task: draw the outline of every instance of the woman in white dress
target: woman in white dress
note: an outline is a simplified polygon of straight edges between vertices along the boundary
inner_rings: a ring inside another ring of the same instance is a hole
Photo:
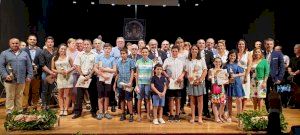
[[[248,98],[249,99],[250,97],[250,72],[247,72],[247,69],[251,69],[250,64],[251,66],[252,56],[248,50],[247,49],[246,45],[246,41],[242,39],[241,38],[238,42],[237,47],[237,55],[238,65],[243,68],[245,73],[246,73],[245,76],[241,77],[241,79],[243,83],[243,87],[245,95],[243,99],[242,100],[242,112],[244,109]]]
[[[68,109],[70,101],[70,97],[69,94],[72,87],[73,89],[73,77],[71,73],[75,68],[73,65],[73,59],[72,59],[66,55],[66,51],[67,47],[65,44],[61,44],[58,49],[58,51],[52,60],[51,67],[52,71],[56,73],[57,75],[56,84],[57,82],[57,88],[59,93],[58,97],[59,101],[59,105],[60,111],[59,115],[64,116],[68,115]]]
[[[214,54],[214,58],[218,57],[221,58],[222,64],[222,66],[226,64],[227,63],[228,53],[229,53],[226,49],[225,41],[223,40],[219,40],[217,46],[217,51],[215,55]]]

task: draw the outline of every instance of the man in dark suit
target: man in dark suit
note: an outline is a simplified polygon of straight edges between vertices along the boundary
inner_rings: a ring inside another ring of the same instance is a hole
[[[265,103],[267,111],[269,110],[269,101],[268,96],[270,92],[270,89],[273,89],[276,84],[280,84],[283,79],[285,71],[285,67],[284,63],[283,54],[280,52],[275,51],[273,50],[274,46],[274,41],[272,38],[268,38],[264,41],[264,45],[266,50],[265,57],[268,61],[270,65],[270,70],[269,77],[267,81],[267,95],[265,99]]]
[[[158,44],[157,40],[153,39],[152,38],[149,42],[150,50],[149,56],[148,56],[151,60],[155,60],[153,61],[157,63],[163,64],[164,60],[167,58],[167,54],[163,51],[157,49]]]
[[[32,82],[26,82],[25,87],[23,94],[23,98],[22,107],[26,109],[29,105],[29,104],[35,108],[36,108],[39,100],[39,92],[41,84],[41,73],[42,71],[40,67],[38,67],[39,63],[39,56],[42,51],[37,45],[37,38],[35,35],[31,34],[30,36],[29,34],[27,41],[28,45],[27,47],[23,49],[30,57],[31,62],[33,67],[33,76],[34,76],[31,81]]]
[[[213,65],[213,61],[214,57],[213,56],[213,52],[208,50],[205,50],[206,44],[204,39],[200,39],[197,41],[197,45],[199,49],[199,51],[201,58],[205,58],[206,64],[208,71]],[[210,112],[209,114],[208,103],[209,95],[208,90],[210,89],[211,83],[212,82],[208,81],[208,76],[207,74],[205,81],[206,90],[206,94],[203,97],[203,115],[209,118],[210,118]]]

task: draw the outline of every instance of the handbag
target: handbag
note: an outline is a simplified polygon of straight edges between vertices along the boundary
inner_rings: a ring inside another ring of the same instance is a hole
[[[212,94],[220,94],[222,91],[222,87],[215,83],[213,84],[212,85]]]

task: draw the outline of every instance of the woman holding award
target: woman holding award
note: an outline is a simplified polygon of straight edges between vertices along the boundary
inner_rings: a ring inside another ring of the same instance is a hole
[[[205,82],[204,82],[206,74],[207,74],[207,69],[206,64],[204,59],[201,59],[200,53],[199,52],[199,48],[195,45],[193,45],[190,50],[190,51],[187,62],[186,63],[186,70],[188,78],[188,82],[187,93],[189,95],[190,101],[191,111],[192,117],[190,121],[192,123],[194,123],[195,119],[195,102],[197,102],[199,114],[202,114],[203,106],[203,95],[206,94]],[[198,119],[199,124],[202,124],[202,115],[199,115]]]
[[[76,68],[73,65],[73,59],[72,59],[69,57],[67,57],[66,52],[67,47],[65,44],[61,44],[58,49],[58,51],[54,57],[53,56],[51,68],[53,70],[52,71],[58,74],[57,77],[56,81],[59,94],[58,97],[59,101],[59,105],[60,111],[59,115],[63,116],[67,116],[68,114],[68,109],[70,101],[70,98],[69,93],[71,88],[73,88],[73,77],[70,73]]]

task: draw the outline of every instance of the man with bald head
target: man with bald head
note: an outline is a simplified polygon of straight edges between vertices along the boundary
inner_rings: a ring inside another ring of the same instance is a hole
[[[208,38],[206,41],[206,50],[210,51],[214,54],[212,55],[216,55],[217,54],[217,50],[214,48],[215,44],[215,42],[213,38]]]
[[[24,51],[20,50],[19,46],[20,42],[18,38],[13,38],[9,40],[9,44],[10,48],[2,52],[0,58],[0,70],[1,76],[4,81],[4,85],[6,93],[6,113],[9,114],[14,110],[18,110],[22,109],[22,103],[23,93],[25,86],[25,82],[30,82],[32,77],[33,77],[33,71],[31,61],[29,55]]]
[[[163,51],[157,49],[158,44],[157,40],[153,39],[152,38],[149,42],[150,51],[148,52],[150,52],[148,57],[152,60],[154,60],[154,64],[155,62],[158,63],[163,64],[164,60],[167,58],[167,54]]]
[[[298,84],[299,87],[300,83],[300,44],[296,44],[294,47],[294,49],[295,57],[292,57],[290,61],[290,64],[288,68],[288,72],[290,75],[294,76],[294,81],[297,85]]]
[[[170,45],[169,41],[165,40],[163,42],[162,40],[161,46],[161,50],[165,52],[167,55],[167,57],[170,57],[171,56]]]
[[[200,39],[197,41],[197,45],[199,49],[200,57],[205,60],[207,68],[208,69],[212,68],[213,66],[213,61],[214,57],[213,56],[213,52],[208,50],[205,50],[206,45],[210,46],[208,47],[214,46],[211,43],[213,43],[214,45],[214,42],[212,38],[211,38],[206,40],[210,42],[210,43],[207,43],[206,44],[204,39]],[[207,95],[206,93],[203,97],[203,115],[209,118],[210,118],[210,115],[208,107],[208,90],[210,89],[211,83],[212,82],[208,81],[208,75],[205,80],[206,91]]]

